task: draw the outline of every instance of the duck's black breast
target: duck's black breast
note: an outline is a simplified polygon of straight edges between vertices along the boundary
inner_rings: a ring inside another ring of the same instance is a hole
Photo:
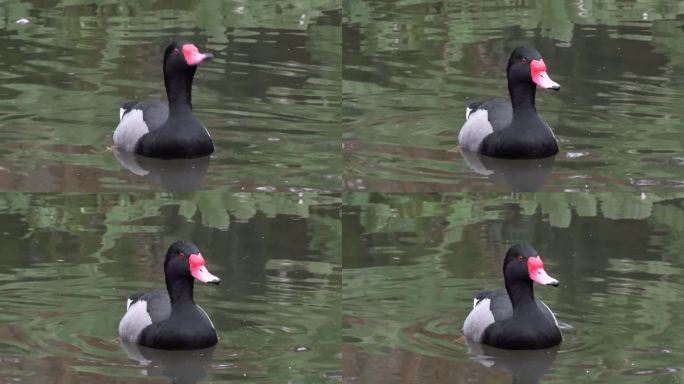
[[[484,155],[492,157],[514,159],[521,159],[542,158],[552,156],[558,153],[559,150],[557,141],[548,125],[536,114],[519,118],[516,116],[508,127],[504,129],[495,131],[484,139],[481,145],[479,152]]]
[[[170,116],[168,120],[158,129],[150,132],[141,137],[136,146],[135,152],[144,156],[160,158],[196,158],[210,155],[214,150],[213,143],[205,127],[191,114],[177,116]]]
[[[562,340],[562,336],[559,329],[555,325],[547,323],[536,323],[530,324],[518,323],[514,321],[510,321],[505,324],[495,323],[486,330],[483,336],[483,343],[492,346],[505,349],[539,349],[548,348],[560,344]]]
[[[555,318],[546,305],[535,299],[536,305],[525,311],[518,311],[505,320],[495,322],[485,330],[482,341],[485,344],[500,348],[509,349],[536,349],[547,348],[559,344],[562,340],[562,336],[557,324]]]
[[[139,340],[139,344],[153,348],[162,349],[185,349],[185,350],[206,348],[217,344],[218,337],[213,325],[204,311],[198,306],[192,303],[185,309],[181,311],[176,310],[165,320],[158,323],[154,323],[144,329],[141,334]]]

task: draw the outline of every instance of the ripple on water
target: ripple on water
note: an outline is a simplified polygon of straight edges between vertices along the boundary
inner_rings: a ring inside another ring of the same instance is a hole
[[[640,187],[627,181],[630,175],[642,174],[657,182],[653,187],[669,187],[674,179],[681,182],[681,173],[677,166],[667,162],[673,154],[682,153],[680,127],[682,90],[675,85],[681,83],[682,75],[669,69],[679,60],[669,47],[678,45],[678,36],[661,37],[657,31],[680,16],[675,8],[668,9],[654,25],[630,22],[643,15],[608,5],[578,11],[577,4],[568,2],[551,10],[540,3],[512,6],[485,0],[476,5],[452,4],[445,6],[417,0],[408,5],[400,2],[377,1],[352,11],[345,33],[345,62],[343,68],[346,130],[345,139],[357,143],[349,158],[348,180],[364,179],[347,186],[385,191],[450,190],[491,190],[496,181],[468,168],[462,159],[449,159],[444,153],[456,144],[458,131],[464,120],[463,103],[506,95],[505,64],[512,47],[525,43],[537,46],[545,57],[551,76],[564,86],[559,93],[537,92],[537,103],[541,116],[548,122],[567,154],[543,185],[548,189],[608,189],[612,191]],[[586,174],[586,187],[567,175]],[[642,3],[652,18],[653,0]],[[451,143],[444,140],[445,132],[451,133]],[[590,47],[603,46],[600,53]],[[646,58],[639,52],[651,52]],[[413,115],[422,117],[402,119]]]
[[[616,366],[625,365],[618,371],[623,377],[630,376],[671,375],[680,372],[681,366],[672,357],[672,349],[663,344],[662,335],[669,327],[668,323],[658,327],[655,331],[646,314],[649,293],[640,285],[635,283],[635,275],[622,271],[617,275],[588,279],[588,289],[599,290],[600,285],[609,287],[606,293],[595,292],[590,298],[592,305],[579,307],[568,304],[549,302],[556,314],[564,339],[558,347],[539,351],[507,351],[480,345],[466,340],[461,333],[462,322],[468,310],[457,312],[451,310],[436,316],[419,320],[402,329],[401,346],[421,356],[430,356],[450,360],[468,359],[489,368],[495,368],[527,379],[523,382],[536,382],[547,373],[557,369],[566,373],[576,371],[576,375],[614,375]],[[612,347],[626,339],[634,340],[634,345],[626,348],[622,363],[609,360],[597,363],[597,359],[615,352]],[[607,316],[612,305],[617,312],[632,312],[634,316]],[[661,345],[661,347],[639,348],[635,345]],[[642,300],[630,303],[630,298],[645,296]],[[641,274],[638,278],[658,278],[655,274],[650,276]],[[592,307],[601,309],[592,312],[586,309]]]

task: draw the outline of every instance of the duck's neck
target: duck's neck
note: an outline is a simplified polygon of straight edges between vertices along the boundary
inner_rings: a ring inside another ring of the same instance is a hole
[[[518,281],[506,281],[506,288],[514,310],[532,305],[536,306],[533,290],[533,284],[531,280],[525,281],[516,280]]]
[[[178,306],[189,303],[194,305],[193,294],[194,282],[193,278],[184,278],[168,279],[167,277],[166,282],[167,289],[171,302],[172,308]]]
[[[170,112],[171,113],[187,110],[192,110],[192,102],[191,97],[192,85],[196,67],[189,67],[186,71],[172,75],[164,73],[165,85]]]
[[[515,83],[509,83],[509,92],[514,114],[526,111],[536,111],[535,106],[536,85],[534,83],[520,82]]]

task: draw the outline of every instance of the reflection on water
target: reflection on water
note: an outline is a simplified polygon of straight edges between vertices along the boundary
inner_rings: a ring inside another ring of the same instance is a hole
[[[597,194],[577,193],[511,194],[412,194],[348,193],[343,211],[343,372],[350,382],[390,383],[403,381],[441,383],[466,382],[498,383],[548,381],[563,383],[604,382],[653,383],[654,376],[665,375],[664,381],[678,380],[684,367],[684,342],[674,336],[680,334],[684,312],[679,304],[684,286],[684,261],[680,257],[684,244],[684,193],[656,194],[616,193]],[[545,260],[545,269],[563,283],[556,290],[535,290],[535,295],[549,305],[561,323],[564,340],[557,350],[539,351],[525,356],[489,348],[479,352],[462,337],[461,328],[476,292],[503,286],[500,263],[509,245],[520,242],[532,243]]]
[[[214,61],[198,70],[194,80],[193,105],[195,113],[211,133],[216,148],[202,185],[203,189],[255,190],[259,187],[287,191],[337,189],[340,181],[339,129],[340,101],[340,4],[335,1],[288,0],[283,2],[251,1],[194,0],[179,2],[96,2],[81,0],[44,3],[11,0],[0,3],[0,124],[3,151],[0,163],[0,189],[40,191],[162,190],[165,186],[151,178],[143,179],[128,171],[106,149],[111,143],[121,101],[150,98],[165,99],[161,63],[163,50],[172,39],[181,38],[193,41],[201,49],[214,54]],[[30,24],[15,24],[20,17],[30,19]]]
[[[462,149],[461,152],[463,159],[470,169],[479,174],[490,177],[489,179],[500,184],[507,185],[514,191],[520,191],[527,192],[540,190],[544,185],[549,174],[553,168],[555,157],[550,157],[541,159],[519,160],[512,160],[492,158]]]
[[[621,190],[647,186],[650,190],[683,185],[681,125],[684,115],[680,105],[684,95],[684,61],[682,21],[684,14],[677,2],[658,0],[633,1],[628,8],[619,1],[504,2],[493,0],[474,2],[453,2],[376,0],[344,2],[349,19],[343,25],[343,53],[344,179],[347,190],[388,191],[508,191],[517,187],[474,172],[455,150],[458,132],[465,119],[465,102],[507,95],[505,66],[511,50],[518,45],[534,45],[544,56],[550,76],[564,86],[559,93],[537,92],[537,109],[553,129],[560,142],[561,151],[543,188],[547,190]]]
[[[537,384],[545,373],[549,371],[556,358],[559,348],[559,346],[544,350],[531,350],[517,351],[503,350],[472,342],[465,339],[468,346],[468,353],[471,359],[487,367],[491,367],[504,370],[508,372],[512,375],[512,383],[519,384]]]
[[[341,279],[339,197],[332,195],[201,192],[192,194],[0,194],[0,236],[4,249],[0,272],[0,377],[6,382],[95,382],[99,383],[148,382],[147,376],[174,377],[177,382],[193,382],[204,376],[203,382],[224,382],[236,380],[267,383],[298,382],[319,382],[340,368],[340,293]],[[200,248],[212,271],[223,278],[217,289],[195,289],[195,299],[207,311],[221,337],[212,355],[157,354],[148,350],[135,350],[122,345],[117,336],[117,325],[124,312],[127,294],[164,286],[163,256],[171,241],[191,238]]]
[[[122,167],[134,174],[150,179],[159,184],[166,190],[174,192],[190,192],[200,190],[212,157],[207,157],[188,159],[181,159],[165,160],[146,157],[129,152],[114,150],[114,155]]]
[[[206,375],[206,371],[212,360],[214,353],[215,347],[200,350],[188,351],[170,351],[154,349],[122,341],[122,346],[130,358],[138,361],[142,366],[146,367],[144,370],[147,376],[161,376],[169,379],[176,384],[192,384],[200,382]]]

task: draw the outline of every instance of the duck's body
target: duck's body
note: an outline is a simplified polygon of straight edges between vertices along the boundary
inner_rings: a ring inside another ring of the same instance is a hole
[[[130,294],[126,313],[120,323],[119,332],[125,341],[160,349],[198,349],[215,345],[219,340],[213,324],[204,310],[198,305],[193,302],[183,303],[172,307],[170,299],[167,291],[161,289],[143,293]],[[186,328],[182,324],[197,324],[191,328]]]
[[[120,322],[118,331],[121,338],[125,341],[157,349],[199,349],[215,345],[219,339],[213,324],[204,310],[193,301],[193,278],[203,282],[217,284],[221,281],[207,271],[201,254],[193,243],[177,242],[168,250],[165,262],[165,274],[167,289],[133,294],[128,297],[127,311]]]
[[[541,284],[557,286],[559,282],[547,275],[543,268],[543,264],[533,248],[524,246],[513,246],[508,252],[505,260],[504,269],[506,287],[492,291],[482,292],[475,296],[473,308],[464,322],[463,329],[464,334],[469,340],[504,349],[538,349],[551,347],[557,345],[563,340],[556,318],[546,304],[534,298],[532,280]]]
[[[173,43],[165,50],[164,61],[164,78],[169,105],[157,100],[133,101],[122,104],[120,111],[120,121],[113,135],[113,141],[118,149],[139,154],[144,156],[168,159],[203,157],[214,152],[213,142],[206,128],[201,124],[192,111],[191,94],[193,80],[197,65],[211,58],[211,54],[201,54],[192,43]]]
[[[560,343],[562,339],[556,318],[545,303],[538,299],[534,299],[534,306],[521,307],[518,311],[514,311],[508,294],[504,288],[491,291],[480,292],[475,298],[472,312],[464,323],[464,333],[468,334],[471,340],[488,345],[506,349],[535,349],[551,347]],[[479,321],[484,317],[491,319],[491,323]],[[529,323],[534,323],[535,327],[529,327]]]
[[[540,54],[535,50],[523,47],[514,50],[509,59],[507,72],[510,100],[500,98],[469,103],[466,108],[466,120],[459,133],[459,145],[466,150],[497,158],[524,159],[548,157],[557,154],[559,149],[557,141],[551,129],[536,111],[535,102],[536,86],[556,90],[561,88],[546,75],[546,67]]]

